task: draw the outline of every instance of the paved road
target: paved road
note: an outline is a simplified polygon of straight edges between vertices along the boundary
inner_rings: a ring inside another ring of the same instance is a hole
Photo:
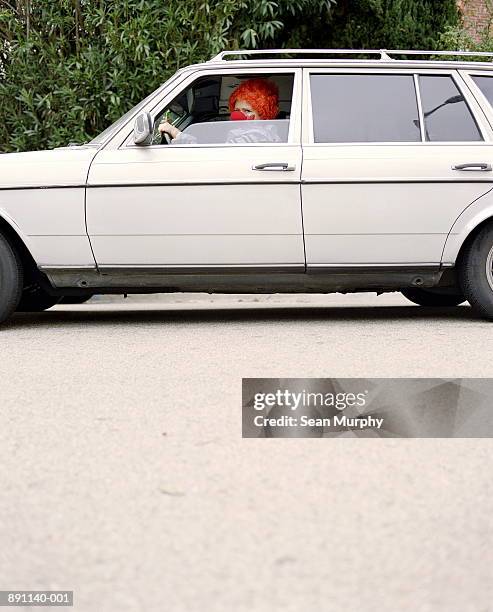
[[[83,306],[64,306],[36,315],[19,314],[0,330],[0,543],[0,589],[74,589],[77,612],[258,612],[316,610],[371,612],[488,612],[493,610],[493,449],[492,440],[323,440],[241,439],[241,377],[396,376],[493,377],[493,325],[476,319],[468,307],[434,310],[412,306],[399,296],[179,296],[98,300]]]

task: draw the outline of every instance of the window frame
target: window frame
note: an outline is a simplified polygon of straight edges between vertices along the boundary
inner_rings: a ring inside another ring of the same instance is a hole
[[[277,143],[206,143],[162,145],[158,144],[144,146],[133,144],[133,131],[135,116],[130,119],[114,138],[109,141],[105,148],[112,149],[129,150],[138,149],[145,150],[154,149],[201,148],[248,147],[282,147],[295,145],[300,147],[301,141],[301,109],[302,97],[301,93],[302,81],[302,69],[290,67],[282,68],[269,67],[255,68],[223,68],[213,64],[210,68],[205,66],[190,71],[184,79],[163,91],[160,95],[155,97],[139,111],[142,112],[149,112],[153,122],[165,106],[169,104],[181,93],[197,80],[203,77],[245,74],[259,77],[263,74],[290,74],[294,77],[289,129],[287,142]]]
[[[493,126],[488,122],[480,105],[475,98],[457,70],[452,69],[394,68],[348,68],[310,67],[303,70],[303,102],[302,141],[304,146],[308,145],[313,147],[368,146],[479,146],[490,145],[493,139]],[[330,143],[314,142],[313,112],[311,94],[311,76],[316,74],[354,74],[358,75],[371,74],[400,75],[413,76],[420,124],[421,141],[386,141],[364,142],[336,142]],[[419,86],[419,76],[451,76],[457,88],[462,95],[483,140],[479,141],[425,141],[421,94]]]
[[[481,89],[475,82],[472,77],[475,76],[480,76],[493,78],[493,72],[491,69],[487,70],[476,69],[478,70],[458,70],[460,76],[464,82],[470,93],[478,105],[489,126],[493,131],[493,105],[490,103]]]

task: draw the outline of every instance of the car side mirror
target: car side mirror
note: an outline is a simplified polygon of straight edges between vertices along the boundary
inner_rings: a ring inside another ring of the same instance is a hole
[[[145,112],[138,115],[135,120],[134,127],[133,136],[134,144],[141,146],[151,145],[153,134],[153,124],[151,116],[149,112]]]

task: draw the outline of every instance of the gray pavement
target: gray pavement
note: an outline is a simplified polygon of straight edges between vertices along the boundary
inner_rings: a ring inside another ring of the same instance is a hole
[[[493,377],[493,324],[477,319],[468,306],[439,310],[416,307],[397,294],[332,296],[215,296],[178,294],[174,296],[97,297],[84,306],[59,306],[41,314],[19,314],[0,329],[0,545],[0,589],[73,589],[76,612],[354,611],[361,612],[488,612],[493,609],[493,446],[491,440],[241,439],[241,377]]]

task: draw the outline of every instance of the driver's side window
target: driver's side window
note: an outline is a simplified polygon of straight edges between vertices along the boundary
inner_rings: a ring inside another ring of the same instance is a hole
[[[154,121],[152,144],[185,145],[218,144],[224,143],[233,144],[287,142],[291,109],[294,78],[293,73],[251,74],[231,74],[204,76],[199,78],[184,90],[169,104],[159,112]]]

